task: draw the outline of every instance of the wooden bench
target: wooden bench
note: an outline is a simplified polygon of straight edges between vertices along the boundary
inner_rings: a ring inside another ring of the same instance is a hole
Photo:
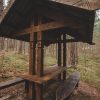
[[[4,82],[1,82],[0,85],[0,94],[2,89],[3,91],[8,88],[12,87],[21,83],[24,83],[26,81],[20,78],[18,78]],[[8,95],[0,97],[0,100],[9,100],[16,95],[6,94]]]
[[[6,82],[1,82],[0,85],[0,90],[11,87],[12,86],[19,84],[25,81],[26,80],[24,80],[20,78],[15,78],[17,79],[10,80]]]
[[[56,100],[63,100],[69,97],[70,95],[78,84],[79,82],[80,77],[80,73],[79,72],[75,72],[70,76],[69,77],[69,78],[62,83],[61,86],[59,86],[56,92]]]

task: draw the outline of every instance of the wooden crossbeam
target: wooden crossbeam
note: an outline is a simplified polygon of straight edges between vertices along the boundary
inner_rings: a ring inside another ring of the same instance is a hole
[[[41,29],[41,31],[45,31],[55,29],[66,27],[72,26],[74,29],[77,29],[81,27],[73,24],[75,23],[70,23],[69,19],[67,22],[68,23],[61,21],[63,22],[56,22],[56,21],[43,24],[36,26],[33,25],[29,28],[27,28],[23,30],[16,33],[17,36],[24,35],[36,32],[39,32]]]

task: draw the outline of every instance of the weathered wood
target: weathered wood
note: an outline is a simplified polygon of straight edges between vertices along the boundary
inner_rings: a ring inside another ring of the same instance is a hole
[[[9,100],[14,96],[10,95],[8,95],[1,97],[0,100]]]
[[[36,84],[36,100],[43,100],[43,85],[41,84]]]
[[[29,60],[29,75],[35,75],[36,71],[35,72],[36,68],[35,70],[36,58],[36,35],[37,34],[33,33],[31,34],[30,35],[30,50],[29,57],[30,55]],[[28,98],[31,100],[35,99],[35,84],[32,82],[27,83],[27,82],[25,83],[27,84],[26,87],[26,93],[28,93]],[[27,88],[27,85],[30,86],[28,87]],[[28,88],[29,88],[29,90],[27,89]]]
[[[58,90],[57,88],[56,96],[56,100],[63,100],[67,98],[69,95],[70,97],[70,95],[73,91],[77,85],[79,81],[80,77],[80,73],[79,72],[75,72],[70,76],[69,77],[66,81],[63,82],[61,86],[59,86]]]
[[[70,22],[69,21],[68,19],[67,23],[63,21],[60,21],[56,22],[56,21],[43,24],[36,26],[33,25],[28,28],[22,30],[16,33],[14,36],[18,36],[23,35],[30,34],[31,31],[31,33],[35,32],[39,32],[40,30],[43,31],[55,29],[66,27],[71,26],[74,24]],[[75,25],[74,27],[75,29],[80,28],[80,26]]]
[[[89,40],[91,43],[92,39],[90,40],[91,36],[93,35],[91,31],[91,33],[88,33],[88,30],[91,30],[92,32],[94,21],[94,19],[95,15],[93,14],[93,18],[90,17],[93,12],[93,11],[86,10],[82,9],[72,6],[71,6],[55,3],[44,2],[47,0],[39,1],[41,0],[37,1],[30,0],[28,1],[27,0],[23,3],[25,3],[25,5],[22,6],[25,7],[26,10],[22,9],[22,10],[19,9],[23,7],[19,6],[22,5],[21,1],[12,0],[14,1],[10,4],[12,5],[8,7],[10,9],[6,9],[5,12],[4,14],[3,12],[1,19],[0,32],[0,36],[4,36],[5,37],[17,39],[25,41],[29,41],[29,35],[27,36],[21,36],[23,37],[17,35],[17,32],[22,30],[22,31],[26,28],[30,27],[30,23],[34,22],[33,21],[33,13],[35,16],[35,13],[38,14],[43,17],[43,19],[44,23],[50,21],[50,20],[60,22],[60,23],[64,22],[66,26],[67,27],[71,29],[69,33],[71,33],[73,29],[74,33],[74,34],[71,35],[76,38],[76,33],[80,33],[78,35],[80,39],[83,38],[81,39],[87,42],[88,42]],[[93,19],[93,23],[91,23],[90,18],[91,18],[92,21]],[[47,28],[46,33],[48,33],[49,29],[48,30]],[[87,27],[89,26],[90,23],[91,25],[91,27]],[[31,30],[27,32],[30,33]],[[25,16],[24,17],[24,18],[21,17]],[[29,4],[28,6],[27,3]],[[53,29],[55,28],[50,28]],[[24,33],[26,34],[25,31]],[[47,24],[46,26],[48,26]],[[38,27],[37,28],[38,30]],[[76,28],[78,29],[75,29]]]
[[[37,33],[37,70],[36,74],[38,77],[42,77],[44,73],[44,51],[43,38],[43,34],[41,34],[42,32],[40,28],[41,27],[38,27],[39,31]],[[41,84],[35,84],[36,92],[36,100],[43,100],[43,85]],[[42,23],[42,19],[39,15],[38,17],[38,25],[41,25]]]
[[[68,23],[72,23],[73,25],[71,25],[71,27],[73,27],[74,28],[75,26],[80,26],[82,29],[83,25],[85,25],[85,21],[84,20],[80,20],[78,18],[76,18],[76,16],[72,16],[71,14],[70,15],[69,14],[66,14],[59,11],[60,11],[55,9],[54,10],[51,10],[52,8],[49,7],[46,10],[45,7],[42,5],[42,6],[36,8],[37,13],[41,14],[41,15],[44,15],[47,16],[49,18],[53,19],[54,20],[59,22],[59,21],[63,21],[68,24]],[[69,25],[70,25],[70,24]],[[70,26],[69,27],[70,27]]]
[[[58,57],[57,62],[58,60],[58,66],[61,67],[62,63],[62,55],[61,57],[62,51],[62,47],[61,43],[58,43]],[[61,36],[58,36],[58,41],[61,41]],[[61,74],[58,75],[59,80],[61,80]]]
[[[45,74],[45,76],[41,77],[40,77],[36,75],[19,75],[20,77],[26,80],[40,84],[46,83],[47,82],[51,80],[61,73],[65,70],[67,69],[65,67],[61,67],[59,68],[55,69],[57,70],[53,70],[50,72]]]
[[[33,75],[37,72],[35,72],[36,68],[35,70],[36,58],[36,34],[35,33],[31,33],[30,36],[30,50],[29,57],[30,55],[29,60],[29,74]]]
[[[4,18],[9,10],[10,10],[11,6],[14,4],[15,0],[13,0],[11,1],[10,2],[6,8],[6,9],[3,10],[2,15],[1,17],[0,15],[0,24]]]
[[[66,34],[63,34],[63,42],[64,40],[63,45],[63,67],[66,67],[66,61],[67,63],[66,59],[67,61],[66,57],[67,59],[66,51]],[[66,80],[66,69],[63,73],[63,80]]]
[[[20,83],[24,82],[25,80],[21,78],[17,78],[6,82],[1,82],[0,85],[0,90],[3,89],[13,86]]]
[[[43,35],[40,33],[42,33],[40,28],[39,27],[39,32],[37,34],[37,75],[41,77],[42,75],[43,77],[43,65],[44,61],[43,63],[44,56],[44,52],[43,39]],[[38,23],[40,26],[41,22],[41,18],[39,18]]]
[[[78,8],[86,9],[86,10],[97,10],[97,9],[100,9],[100,3],[99,0],[95,0],[95,1],[94,0],[82,1],[81,0],[55,0],[57,2],[65,5],[71,5],[72,6],[72,5]],[[53,0],[54,1],[54,0]]]

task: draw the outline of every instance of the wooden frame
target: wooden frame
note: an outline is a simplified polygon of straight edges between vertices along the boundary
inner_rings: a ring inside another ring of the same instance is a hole
[[[43,100],[43,84],[44,84],[49,81],[56,77],[60,80],[66,80],[66,54],[67,56],[66,47],[66,42],[77,42],[79,41],[92,42],[94,19],[95,19],[95,11],[91,11],[80,8],[74,7],[67,5],[52,2],[48,1],[49,2],[43,1],[44,2],[36,1],[36,0],[33,2],[32,0],[26,1],[22,8],[21,4],[22,5],[20,1],[13,0],[11,3],[3,13],[3,15],[1,18],[0,22],[2,22],[0,27],[1,35],[2,36],[19,39],[22,40],[29,41],[30,45],[29,60],[29,75],[24,75],[18,76],[26,80],[25,81],[25,87],[27,95],[30,100]],[[57,54],[58,52],[57,61],[58,67],[51,73],[45,73],[44,68],[44,45],[47,45],[52,43],[57,43],[58,47]],[[66,32],[76,39],[66,39],[66,35],[65,32]],[[12,83],[10,83],[6,84],[7,87],[13,85],[14,85],[13,80]],[[19,81],[14,83],[18,83],[23,82],[23,80],[17,80]],[[5,86],[1,85],[0,88],[5,88]],[[24,7],[27,7],[27,8],[24,12]],[[48,35],[46,38],[44,33]],[[58,29],[61,30],[58,34]],[[54,32],[56,33],[52,33],[52,31]],[[29,3],[29,5],[26,4]],[[9,13],[6,12],[10,11],[9,12]],[[14,19],[12,18],[15,17]],[[78,34],[75,33],[77,32]],[[47,40],[45,39],[48,38]]]
[[[70,23],[70,21],[65,21],[67,22],[62,21],[58,22],[54,21],[55,22],[51,22],[43,24],[37,26],[31,25],[30,28],[23,29],[23,30],[16,33],[17,34],[13,36],[19,36],[28,34],[36,32],[39,32],[40,30],[43,31],[51,30],[61,28],[72,26],[73,26],[73,28],[77,29],[81,28],[81,26],[77,27],[79,26],[72,24],[74,23]]]

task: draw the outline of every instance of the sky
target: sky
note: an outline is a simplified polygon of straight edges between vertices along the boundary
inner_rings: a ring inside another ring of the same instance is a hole
[[[7,5],[7,1],[9,0],[5,0],[5,5]]]

